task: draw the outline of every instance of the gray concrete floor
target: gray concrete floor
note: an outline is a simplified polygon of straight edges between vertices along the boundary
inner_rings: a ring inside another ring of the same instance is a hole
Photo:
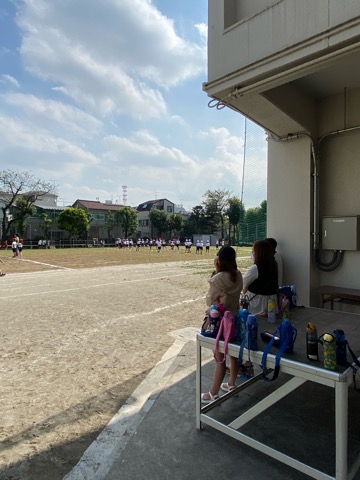
[[[111,460],[102,457],[104,465],[89,476],[86,470],[76,469],[65,479],[124,480],[144,479],[175,480],[191,479],[206,480],[225,478],[235,478],[253,480],[305,480],[309,477],[207,426],[197,431],[195,424],[195,380],[196,350],[194,341],[187,341],[169,364],[166,372],[150,397],[151,403],[146,403],[139,414],[141,419],[135,428],[125,431],[117,446],[114,440]],[[330,389],[309,382],[249,423],[242,431],[316,468],[323,470],[329,475],[334,475],[334,392]],[[273,384],[259,381],[252,387],[217,407],[212,414],[215,418],[226,421],[277,387]],[[349,459],[350,465],[360,450],[360,416],[358,412],[360,394],[349,388]],[[204,390],[210,386],[214,364],[210,360],[203,368]],[[285,382],[288,376],[280,374],[277,382]],[[353,479],[360,480],[360,471]]]

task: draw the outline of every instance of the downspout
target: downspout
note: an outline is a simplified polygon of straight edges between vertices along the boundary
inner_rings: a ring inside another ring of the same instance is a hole
[[[323,136],[320,140],[317,149],[315,147],[314,141],[311,135],[305,133],[295,134],[290,134],[286,137],[281,138],[269,133],[269,136],[275,141],[284,142],[300,138],[301,137],[307,137],[311,143],[311,155],[313,162],[313,257],[315,265],[319,270],[326,271],[332,271],[339,267],[343,258],[343,251],[337,250],[334,251],[332,259],[326,263],[321,260],[320,255],[320,234],[319,205],[319,148],[320,142],[327,136],[338,132],[333,132]]]

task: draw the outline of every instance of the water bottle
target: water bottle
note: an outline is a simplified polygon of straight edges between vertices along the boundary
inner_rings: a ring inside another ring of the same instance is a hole
[[[245,348],[249,350],[253,350],[257,351],[258,349],[257,334],[258,336],[258,324],[257,317],[254,315],[249,314],[247,318],[246,325],[246,330]]]
[[[275,296],[273,295],[268,298],[268,322],[273,324],[276,320],[276,302],[274,298]]]
[[[310,360],[318,361],[318,341],[317,328],[315,324],[310,322],[307,324],[306,333],[307,357]]]
[[[295,340],[297,335],[297,329],[292,325],[288,319],[284,319],[281,324],[279,328],[280,334],[280,348],[285,342],[286,346],[284,352],[285,354],[293,353],[294,345]]]
[[[324,353],[324,369],[335,370],[336,368],[336,338],[331,334],[327,333],[322,335],[319,339],[320,343],[323,345]]]
[[[344,331],[340,329],[336,329],[335,331],[334,329],[334,334],[336,341],[336,361],[338,365],[347,365],[348,363],[347,358],[347,354],[346,350],[347,342]]]
[[[249,313],[248,309],[244,308],[240,310],[239,314],[240,320],[238,336],[242,342],[244,338],[245,338],[247,329],[246,324],[249,314]]]

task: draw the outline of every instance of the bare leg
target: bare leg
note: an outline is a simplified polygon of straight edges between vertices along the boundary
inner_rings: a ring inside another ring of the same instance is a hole
[[[230,375],[228,383],[230,387],[231,386],[235,385],[236,377],[237,379],[238,367],[238,361],[237,357],[234,357],[230,356]]]
[[[217,352],[215,353],[216,357],[216,361],[214,374],[212,387],[211,387],[210,391],[212,395],[216,395],[219,393],[221,382],[222,384],[226,371],[226,366],[224,361],[221,361],[224,359],[224,355],[221,353]]]

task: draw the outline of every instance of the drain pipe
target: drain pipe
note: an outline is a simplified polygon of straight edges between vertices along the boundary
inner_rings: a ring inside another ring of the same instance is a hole
[[[313,162],[313,257],[315,265],[319,270],[326,271],[332,271],[339,267],[342,261],[344,252],[340,250],[336,250],[333,252],[333,256],[330,261],[326,263],[321,260],[320,255],[320,239],[319,200],[319,156],[318,152],[320,143],[325,137],[337,132],[332,132],[321,137],[317,150],[315,147],[314,141],[310,134],[303,133],[297,134],[290,134],[286,137],[278,137],[269,132],[269,137],[273,140],[279,142],[284,142],[300,138],[301,137],[305,137],[309,139],[311,143],[311,155]]]
[[[344,252],[340,250],[334,250],[333,255],[329,262],[322,261],[320,255],[320,224],[319,211],[320,207],[319,194],[319,150],[320,140],[316,150],[312,137],[311,139],[311,147],[313,163],[313,225],[314,229],[313,234],[313,252],[315,265],[319,270],[329,272],[333,271],[339,267],[343,259]]]

